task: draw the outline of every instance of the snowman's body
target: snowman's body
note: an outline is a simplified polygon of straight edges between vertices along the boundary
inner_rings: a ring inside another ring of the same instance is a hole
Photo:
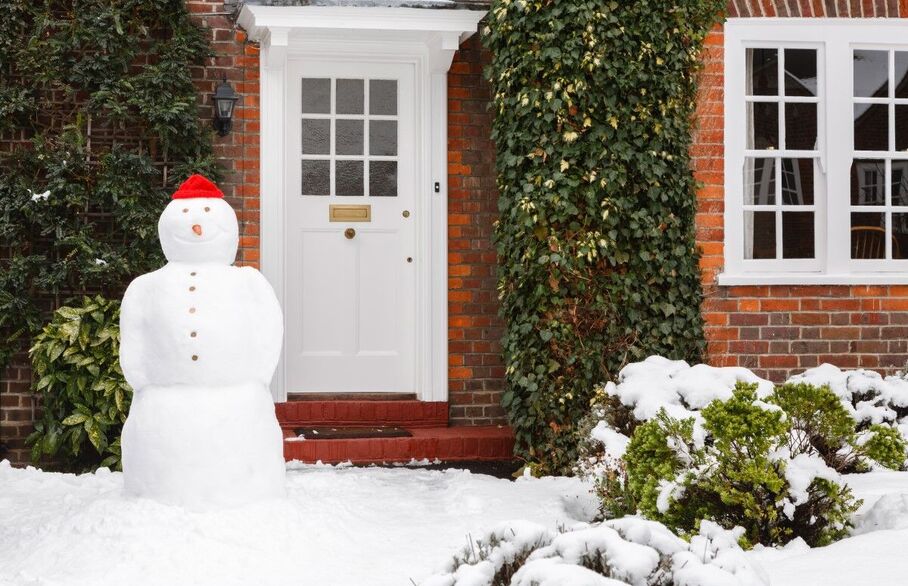
[[[121,366],[136,395],[123,431],[122,446],[126,490],[134,494],[194,508],[239,504],[284,495],[283,441],[268,387],[278,360],[282,336],[282,316],[272,288],[256,269],[230,266],[236,251],[237,227],[234,213],[223,200],[204,197],[173,200],[162,216],[158,231],[169,263],[160,270],[136,278],[125,292],[121,312]]]

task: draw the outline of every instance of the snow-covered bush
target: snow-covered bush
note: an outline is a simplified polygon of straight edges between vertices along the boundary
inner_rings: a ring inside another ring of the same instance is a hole
[[[444,570],[422,582],[422,586],[560,586],[568,584],[615,586],[710,586],[714,584],[733,586],[767,586],[769,582],[762,570],[749,562],[738,544],[742,529],[728,531],[709,521],[703,522],[698,533],[688,542],[678,537],[662,524],[637,517],[624,517],[593,525],[581,524],[566,531],[552,532],[539,525],[523,522],[509,523],[499,526],[455,556]]]
[[[887,468],[896,469],[904,468],[906,457],[906,440],[900,431],[894,428],[883,425],[876,424],[871,426],[865,433],[858,437],[857,442],[860,452],[871,460]]]
[[[902,373],[885,377],[876,372],[865,370],[844,371],[830,364],[824,364],[789,378],[789,383],[806,383],[816,386],[828,386],[855,422],[855,431],[858,435],[857,445],[866,447],[861,452],[879,464],[887,467],[899,469],[904,467],[908,442],[908,375]],[[899,431],[897,436],[886,428]]]
[[[838,482],[838,476],[808,444],[794,451],[790,445],[790,423],[782,409],[758,398],[758,384],[737,383],[729,399],[713,401],[699,412],[699,418],[677,419],[662,408],[653,418],[637,427],[627,447],[621,467],[600,478],[598,486],[604,510],[609,512],[638,510],[649,518],[660,521],[683,534],[692,534],[704,519],[710,519],[727,528],[743,526],[742,543],[779,544],[799,536],[812,545],[825,544],[844,536],[850,525],[850,516],[857,507],[849,488]],[[697,427],[705,434],[699,437]]]
[[[895,469],[903,468],[908,447],[908,378],[901,376],[882,377],[877,373],[860,370],[844,372],[828,363],[795,376],[778,387],[741,367],[714,367],[702,364],[691,366],[685,362],[653,356],[643,361],[627,365],[619,374],[617,383],[610,382],[596,390],[590,412],[578,428],[584,440],[580,444],[577,472],[594,477],[613,475],[622,465],[620,461],[630,437],[638,425],[654,418],[660,410],[677,419],[693,419],[693,441],[700,446],[705,438],[700,410],[712,401],[728,399],[739,382],[756,384],[757,398],[779,405],[788,415],[792,435],[789,439],[793,453],[811,449],[839,473],[865,470],[876,464]],[[897,429],[899,436],[884,430]]]
[[[672,360],[659,356],[651,356],[643,361],[629,364],[620,371],[617,384],[611,381],[596,391],[599,416],[598,421],[606,421],[609,426],[629,437],[637,425],[654,418],[663,408],[668,415],[677,419],[691,418],[699,422],[699,411],[716,399],[724,400],[731,397],[736,384],[740,382],[756,384],[758,397],[766,398],[773,392],[773,384],[769,381],[758,377],[748,369],[739,367],[715,367],[704,364],[690,365],[684,360]],[[702,439],[702,432],[698,423],[695,427],[695,435]]]
[[[813,451],[822,458],[826,464],[840,472],[852,471],[860,465],[861,450],[857,449],[857,436],[853,419],[834,393],[826,386],[815,386],[805,383],[786,383],[777,388],[768,400],[782,409],[787,416],[790,429],[788,444],[790,451],[797,453]]]

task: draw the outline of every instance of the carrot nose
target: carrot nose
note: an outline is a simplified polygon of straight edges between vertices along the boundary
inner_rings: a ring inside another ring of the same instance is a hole
[[[202,229],[201,225],[195,223],[192,227],[192,231],[198,236],[202,236]]]

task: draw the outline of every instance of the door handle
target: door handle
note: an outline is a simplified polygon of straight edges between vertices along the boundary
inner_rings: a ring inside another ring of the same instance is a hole
[[[344,236],[348,239],[352,239],[355,237],[356,233],[355,229],[351,228],[347,228],[344,232]]]

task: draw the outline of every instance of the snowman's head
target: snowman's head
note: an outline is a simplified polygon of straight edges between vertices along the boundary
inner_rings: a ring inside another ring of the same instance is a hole
[[[168,261],[177,262],[233,264],[238,246],[238,225],[236,215],[231,206],[223,200],[223,193],[212,183],[200,175],[193,175],[181,185],[160,217],[158,229],[161,246]]]

